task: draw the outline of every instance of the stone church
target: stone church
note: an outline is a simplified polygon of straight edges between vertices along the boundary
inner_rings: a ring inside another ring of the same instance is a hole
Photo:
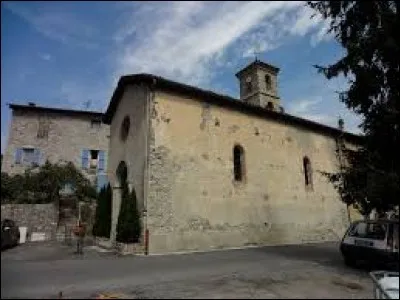
[[[357,147],[362,137],[341,130],[287,114],[281,106],[278,91],[278,67],[256,60],[236,74],[240,84],[240,100],[149,74],[126,75],[120,78],[104,117],[104,122],[110,126],[110,139],[107,172],[113,188],[113,210],[111,240],[115,240],[117,221],[121,199],[121,181],[126,179],[130,187],[136,191],[142,216],[144,237],[146,232],[149,254],[214,249],[260,245],[291,244],[332,240],[338,240],[348,225],[348,211],[333,187],[320,172],[333,172],[339,168],[339,161],[336,154],[338,137],[343,138],[348,146]]]

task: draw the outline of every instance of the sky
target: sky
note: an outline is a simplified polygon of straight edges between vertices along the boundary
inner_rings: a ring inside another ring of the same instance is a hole
[[[344,77],[328,80],[312,66],[334,64],[345,52],[331,34],[327,33],[328,23],[318,16],[311,18],[313,11],[303,2],[266,1],[202,2],[128,2],[122,1],[98,2],[73,1],[69,2],[1,1],[1,153],[5,150],[12,113],[6,103],[26,104],[32,102],[44,106],[105,111],[120,76],[137,73],[150,73],[238,98],[239,94],[238,81],[234,74],[257,58],[280,68],[278,87],[281,104],[287,113],[336,127],[339,115],[345,122],[345,130],[355,133],[360,133],[358,126],[360,119],[339,101],[337,91],[345,90],[348,84]]]

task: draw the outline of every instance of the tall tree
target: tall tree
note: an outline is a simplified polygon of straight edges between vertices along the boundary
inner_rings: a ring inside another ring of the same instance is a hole
[[[124,243],[135,243],[139,241],[141,233],[141,224],[140,215],[137,206],[137,200],[134,188],[130,194],[129,191],[128,185],[125,180],[122,185],[122,198],[121,207],[118,220],[117,227],[117,241]]]
[[[111,226],[111,210],[112,192],[110,184],[109,184],[101,189],[98,195],[97,202],[95,219],[95,223],[93,227],[93,236],[105,237],[109,238],[110,234]]]
[[[348,80],[349,86],[348,90],[340,92],[340,100],[345,103],[347,107],[362,116],[361,128],[365,136],[364,142],[359,150],[355,152],[343,149],[348,162],[341,172],[328,175],[342,197],[342,200],[348,204],[353,204],[365,215],[375,209],[379,212],[384,212],[390,210],[399,205],[400,193],[400,164],[399,159],[400,145],[400,35],[398,31],[400,27],[400,21],[399,10],[400,2],[396,1],[312,1],[307,4],[330,23],[330,31],[346,51],[345,55],[333,64],[326,66],[315,66],[328,80],[343,74]]]

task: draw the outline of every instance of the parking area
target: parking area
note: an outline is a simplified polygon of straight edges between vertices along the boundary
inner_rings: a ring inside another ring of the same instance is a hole
[[[346,268],[343,263],[336,243],[265,247],[197,253],[156,256],[118,256],[111,252],[102,252],[93,247],[85,249],[84,256],[74,254],[74,248],[49,243],[25,245],[2,252],[1,287],[2,298],[55,298],[61,292],[63,298],[102,298],[112,297],[136,299],[163,298],[300,298],[334,298],[367,299],[372,297],[372,288],[371,281],[366,270]]]

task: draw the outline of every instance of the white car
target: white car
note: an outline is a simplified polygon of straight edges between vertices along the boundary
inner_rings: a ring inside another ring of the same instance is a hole
[[[383,265],[393,267],[398,270],[399,264],[399,220],[389,220],[373,220],[357,221],[352,223],[345,234],[341,242],[340,249],[343,257],[346,264],[351,266],[360,261],[364,261],[371,265]]]
[[[399,299],[399,272],[377,271],[369,273],[372,278],[374,285],[373,292],[374,290],[374,299]]]

